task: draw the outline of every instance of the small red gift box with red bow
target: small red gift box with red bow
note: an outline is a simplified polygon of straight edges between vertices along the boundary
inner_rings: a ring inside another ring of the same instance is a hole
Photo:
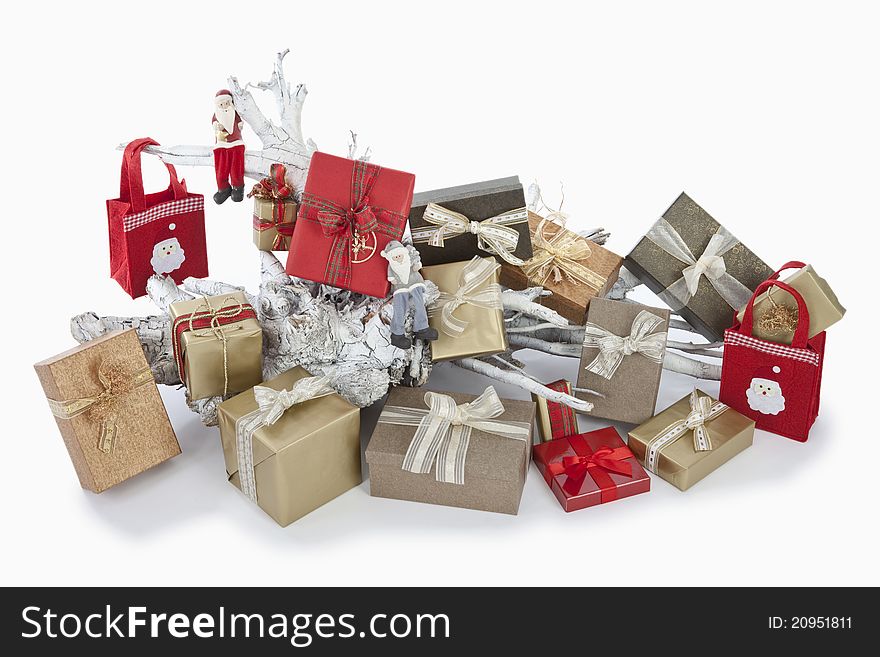
[[[569,512],[650,491],[650,478],[613,427],[608,427],[594,431],[570,436],[538,444],[533,447],[534,462],[565,511]]]
[[[289,250],[286,271],[293,276],[380,298],[388,294],[390,284],[387,277],[388,263],[380,254],[390,240],[400,240],[403,236],[412,199],[415,178],[412,174],[385,168],[360,160],[356,161],[316,152],[312,157]]]

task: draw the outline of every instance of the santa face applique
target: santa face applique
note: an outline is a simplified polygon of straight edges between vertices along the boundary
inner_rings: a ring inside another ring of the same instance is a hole
[[[160,275],[167,274],[176,270],[181,267],[185,259],[185,253],[177,238],[170,238],[157,243],[153,248],[153,253],[150,263],[155,273]]]
[[[746,395],[749,406],[752,410],[768,415],[776,415],[785,409],[785,398],[777,375],[781,374],[781,369],[778,365],[771,368],[762,368],[767,371],[759,370],[752,379]]]

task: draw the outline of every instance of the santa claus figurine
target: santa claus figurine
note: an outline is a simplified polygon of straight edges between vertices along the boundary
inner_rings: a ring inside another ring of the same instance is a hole
[[[405,334],[405,320],[410,306],[414,312],[413,338],[430,341],[438,339],[438,332],[429,326],[423,294],[425,287],[425,282],[419,271],[421,267],[421,261],[418,252],[411,246],[392,240],[386,245],[380,255],[388,261],[387,279],[391,282],[393,300],[392,304],[391,343],[399,349],[409,349],[412,345],[412,338]]]
[[[235,109],[231,91],[222,88],[215,96],[215,110],[212,120],[215,137],[215,144],[213,150],[216,178],[218,190],[213,197],[216,204],[221,204],[231,197],[234,202],[241,202],[244,197],[244,158],[245,148],[241,132],[243,125],[241,118]]]

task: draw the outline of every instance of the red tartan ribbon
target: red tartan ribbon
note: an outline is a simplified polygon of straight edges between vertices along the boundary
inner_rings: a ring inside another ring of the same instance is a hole
[[[578,454],[574,456],[565,456],[560,460],[547,464],[548,471],[553,477],[565,474],[567,479],[563,486],[563,491],[572,496],[580,494],[583,483],[588,473],[600,490],[601,504],[617,499],[616,485],[608,473],[612,472],[632,478],[632,465],[624,460],[632,457],[632,452],[625,446],[614,448],[603,448],[593,451],[585,441],[569,441],[570,446]]]
[[[174,321],[172,328],[172,348],[181,383],[186,383],[185,374],[185,361],[183,352],[182,337],[187,331],[203,330],[207,329],[217,333],[222,326],[250,319],[256,319],[256,312],[250,304],[240,303],[224,306],[217,310],[212,309],[206,300],[204,309],[200,308],[192,313],[179,316]],[[223,339],[224,359],[224,376],[225,374],[226,343]],[[224,381],[224,390],[228,382]]]
[[[546,403],[551,430],[551,437],[544,440],[561,438],[577,434],[578,430],[577,420],[573,409],[569,406],[547,400]],[[549,389],[571,395],[571,384],[567,381],[563,379],[546,385]]]
[[[392,239],[398,237],[399,228],[406,220],[405,215],[389,210],[371,206],[369,196],[381,170],[379,166],[359,160],[353,162],[349,209],[344,208],[325,198],[309,193],[304,193],[299,211],[299,220],[307,220],[319,223],[325,237],[333,240],[325,272],[326,282],[332,286],[345,288],[350,284],[352,275],[352,247],[356,240],[372,232],[378,232]]]
[[[293,190],[286,183],[286,167],[279,163],[275,163],[270,166],[270,175],[260,180],[252,189],[248,196],[266,200],[274,200],[272,222],[264,222],[254,214],[254,229],[261,231],[276,227],[277,233],[273,243],[273,250],[283,250],[286,238],[291,238],[294,227],[294,222],[283,222],[285,214],[285,203],[293,200]]]

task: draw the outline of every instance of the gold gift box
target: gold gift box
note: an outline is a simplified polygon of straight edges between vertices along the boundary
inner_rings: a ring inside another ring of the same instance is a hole
[[[194,400],[237,393],[259,384],[262,379],[262,329],[257,319],[250,317],[218,326],[215,330],[208,328],[183,331],[179,339],[178,347],[184,366],[181,380],[185,384],[190,399]],[[171,303],[170,312],[173,326],[177,319],[209,307],[215,311],[241,304],[244,311],[251,308],[243,291],[228,294]],[[224,337],[226,354],[224,359]]]
[[[689,488],[748,447],[752,445],[756,422],[729,408],[704,425],[711,435],[713,449],[709,451],[696,451],[694,447],[693,431],[689,430],[661,450],[657,463],[656,474],[683,491]],[[688,395],[628,433],[628,446],[642,465],[646,465],[647,446],[661,433],[675,422],[686,419],[691,411]]]
[[[597,297],[604,297],[617,281],[623,258],[600,245],[590,242],[590,257],[575,262],[600,276],[605,281],[598,289],[586,284],[573,281],[563,272],[561,281],[556,282],[550,274],[543,280],[530,280],[521,267],[502,261],[501,268],[500,283],[506,287],[517,290],[521,290],[534,285],[539,285],[552,292],[549,296],[538,298],[538,302],[563,316],[575,325],[585,324],[585,315],[591,300]],[[533,241],[538,225],[543,218],[529,211],[529,233]],[[554,235],[559,231],[572,232],[555,224],[550,224],[547,230]]]
[[[285,411],[279,420],[270,426],[262,426],[253,432],[253,458],[258,506],[282,526],[286,526],[361,483],[360,430],[360,410],[335,393],[297,404]],[[218,418],[228,480],[241,490],[236,439],[236,420],[258,409],[253,388],[218,405]],[[296,367],[260,385],[277,390],[290,389],[298,380],[310,376],[302,367]]]
[[[281,237],[281,243],[278,249],[273,249],[278,233],[275,224],[284,223],[291,224],[295,222],[297,214],[297,204],[291,200],[282,201],[280,205],[283,209],[283,215],[280,219],[277,217],[279,205],[278,199],[267,199],[255,197],[253,218],[254,222],[253,237],[254,243],[259,250],[266,251],[278,250],[283,251],[289,250],[290,236]],[[261,225],[272,224],[271,227],[260,228]]]
[[[179,454],[180,448],[135,330],[112,332],[34,365],[35,370],[51,406],[55,403],[57,424],[83,489],[99,493]],[[100,377],[108,375],[108,366],[121,373],[131,388],[117,398],[112,414],[112,428],[89,412],[95,406],[87,402],[107,393]],[[85,405],[85,410],[76,414]]]
[[[807,306],[810,316],[809,339],[824,331],[843,317],[846,310],[840,303],[835,293],[824,279],[817,274],[811,265],[807,264],[782,280],[801,294]],[[779,288],[772,288],[757,296],[754,307],[752,336],[765,340],[790,345],[794,334],[793,329],[784,328],[777,331],[767,330],[761,326],[761,318],[777,304],[793,310],[795,318],[797,314],[797,303],[790,293]],[[745,308],[737,313],[737,321],[741,322]]]
[[[438,331],[439,338],[431,343],[433,362],[469,357],[475,357],[504,352],[508,347],[502,309],[479,308],[473,304],[464,303],[455,310],[454,316],[469,324],[460,337],[452,337],[442,332],[439,314],[429,318],[429,325]],[[422,267],[421,273],[424,278],[435,283],[441,291],[453,294],[458,290],[462,270],[472,262],[467,261]],[[492,276],[488,278],[484,284],[475,289],[473,293],[477,294],[490,286],[499,282],[499,273],[497,269]]]

